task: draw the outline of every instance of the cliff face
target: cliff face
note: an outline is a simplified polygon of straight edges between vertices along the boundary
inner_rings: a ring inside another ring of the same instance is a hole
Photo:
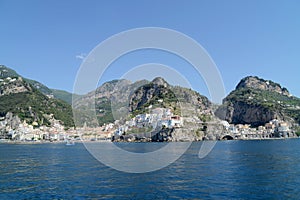
[[[257,77],[251,77],[247,77],[241,80],[234,91],[233,91],[223,100],[223,104],[218,108],[215,114],[220,118],[234,124],[251,124],[252,126],[256,126],[263,125],[273,119],[278,119],[292,122],[300,122],[299,113],[300,99],[291,96],[286,88],[281,87],[278,83],[273,82],[264,80]]]
[[[236,124],[250,124],[253,126],[258,126],[263,125],[267,123],[273,119],[284,119],[284,115],[282,113],[278,111],[278,112],[268,108],[261,105],[257,105],[241,101],[234,101],[228,100],[225,104],[218,108],[215,114],[220,118],[229,122],[229,123]]]

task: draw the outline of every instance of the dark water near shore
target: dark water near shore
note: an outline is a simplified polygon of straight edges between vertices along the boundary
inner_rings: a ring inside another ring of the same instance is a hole
[[[38,144],[32,145],[10,144],[0,144],[0,199],[134,199],[256,199],[300,199],[300,139],[291,139],[289,140],[247,141],[238,141],[218,142],[212,152],[202,160],[197,156],[201,143],[194,143],[188,151],[178,160],[170,166],[158,171],[144,174],[131,174],[119,172],[109,168],[98,162],[87,152],[81,143],[74,146],[67,146],[63,144]],[[135,143],[126,143],[127,148],[134,149],[142,148],[145,144],[149,148],[157,148],[158,143],[139,144]]]

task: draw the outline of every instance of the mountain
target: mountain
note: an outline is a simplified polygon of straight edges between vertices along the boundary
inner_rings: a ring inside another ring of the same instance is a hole
[[[236,91],[237,90],[245,88],[253,88],[251,89],[266,91],[273,92],[287,96],[290,96],[289,91],[285,88],[281,86],[281,85],[270,80],[265,80],[260,78],[256,76],[250,76],[243,78],[236,87]]]
[[[217,138],[213,135],[221,132],[224,127],[220,124],[220,120],[215,117],[213,113],[213,104],[205,97],[196,92],[191,89],[170,85],[162,77],[158,77],[151,81],[143,80],[132,83],[133,82],[123,79],[110,81],[105,83],[95,90],[86,95],[75,100],[73,107],[75,111],[75,117],[76,125],[80,126],[95,127],[113,122],[119,128],[129,131],[126,134],[133,136],[137,131],[146,132],[155,126],[155,130],[152,135],[154,141],[165,141],[165,139],[169,141],[194,141],[203,140],[203,138]],[[144,119],[143,125],[135,127],[131,129],[129,124],[135,123],[137,119]],[[177,123],[176,128],[168,126],[164,123]],[[151,120],[147,122],[142,116],[152,116]],[[138,135],[137,137],[142,137],[145,135]],[[173,115],[173,120],[170,119]]]
[[[51,95],[52,93],[51,89],[50,89],[43,84],[37,81],[25,78],[20,75],[14,70],[7,67],[3,65],[0,65],[0,79],[3,79],[9,77],[22,77],[24,81],[25,81],[33,86],[41,92],[46,95]]]
[[[43,84],[37,81],[26,78],[25,78],[20,75],[14,70],[7,67],[3,65],[0,65],[0,79],[4,79],[8,77],[22,77],[24,81],[25,81],[30,84],[42,93],[46,95],[50,96],[54,98],[62,100],[66,102],[71,105],[72,103],[72,98],[73,94],[69,92],[63,90],[51,89],[49,88]],[[79,96],[81,95],[76,95],[75,93],[75,96]]]
[[[16,71],[9,68],[3,65],[0,65],[0,77],[1,79],[9,77],[16,77],[20,76]]]
[[[158,107],[163,108],[170,108],[173,113],[179,115],[191,118],[191,122],[195,119],[207,120],[211,118],[211,113],[208,111],[212,105],[207,98],[192,90],[178,86],[171,86],[162,78],[158,77],[152,81],[142,80],[133,83],[127,80],[114,80],[105,83],[94,91],[78,99],[74,104],[74,108],[78,110],[82,113],[86,113],[85,118],[83,115],[81,120],[90,123],[89,125],[98,123],[88,119],[89,109],[91,109],[92,101],[95,100],[96,114],[100,125],[118,120],[122,122],[136,115],[148,112],[149,106],[153,109]],[[204,109],[207,114],[204,114]]]
[[[172,86],[167,83],[163,78],[157,77],[151,82],[140,87],[131,95],[130,100],[130,111],[134,113],[134,114],[145,113],[149,106],[154,107],[171,108],[172,112],[177,115],[191,115],[199,116],[196,111],[199,109],[201,110],[206,109],[212,105],[207,98],[192,90],[178,86]]]
[[[79,112],[78,118],[82,118],[77,121],[78,124],[82,124],[83,121],[88,122],[88,125],[92,125],[97,126],[98,124],[102,125],[108,123],[114,122],[116,120],[123,120],[128,117],[128,113],[129,97],[134,90],[143,85],[149,82],[145,80],[138,81],[134,83],[128,80],[121,79],[119,80],[115,80],[109,81],[103,84],[95,90],[83,96],[78,96],[74,102],[73,107],[75,109]],[[96,112],[98,120],[96,122],[90,119],[90,109],[96,109]],[[91,108],[94,102],[96,108]]]
[[[42,124],[49,124],[49,117],[53,116],[67,126],[73,126],[71,103],[72,103],[72,95],[75,99],[73,106],[73,110],[76,114],[80,127],[85,121],[88,125],[97,126],[113,122],[122,123],[137,115],[149,112],[149,109],[162,108],[169,108],[173,114],[183,116],[187,125],[204,131],[203,123],[210,121],[214,123],[219,121],[216,117],[234,124],[250,124],[255,127],[262,125],[274,119],[283,120],[295,125],[300,124],[300,99],[291,95],[288,90],[277,83],[254,76],[249,76],[242,79],[237,85],[235,89],[223,100],[223,104],[215,110],[215,106],[205,97],[190,89],[168,84],[163,78],[158,77],[151,81],[141,80],[133,83],[128,80],[113,80],[105,83],[95,90],[85,95],[74,95],[66,91],[51,89],[39,82],[22,77],[15,71],[0,64],[0,117],[4,117],[9,111],[25,120]],[[96,110],[96,119],[90,115]]]
[[[279,84],[269,80],[265,80],[254,76],[249,76],[242,79],[236,87],[236,89],[229,94],[223,101],[223,105],[219,107],[215,113],[218,117],[227,121],[234,124],[250,124],[255,127],[258,126],[263,125],[273,119],[277,119],[287,121],[291,123],[300,123],[300,99],[291,95],[287,89],[283,87]]]
[[[31,83],[29,80],[25,80],[14,71],[7,68],[1,67],[0,74],[1,74],[0,83],[0,117],[5,118],[8,113],[12,113],[14,116],[18,116],[19,119],[24,120],[30,124],[34,122],[39,125],[51,125],[51,119],[53,118],[60,121],[65,127],[69,127],[74,126],[72,115],[72,111],[71,106],[63,101],[52,98],[50,98],[41,92],[35,87]]]

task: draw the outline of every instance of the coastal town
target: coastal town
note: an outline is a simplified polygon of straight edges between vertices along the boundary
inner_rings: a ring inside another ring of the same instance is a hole
[[[109,123],[99,127],[89,127],[85,126],[77,128],[72,128],[66,129],[58,120],[52,119],[51,126],[40,126],[35,122],[29,124],[24,121],[22,122],[16,117],[9,113],[4,117],[0,118],[0,140],[8,142],[65,142],[72,141],[83,142],[87,141],[110,142],[112,141],[137,142],[177,141],[172,139],[172,133],[175,129],[179,133],[182,129],[186,129],[185,124],[187,119],[172,113],[171,109],[165,108],[155,108],[149,113],[139,114],[122,124],[117,120],[113,123]],[[226,121],[219,121],[211,123],[213,127],[219,127],[217,131],[212,132],[202,135],[201,138],[192,139],[192,141],[211,140],[246,140],[269,139],[275,139],[296,138],[297,136],[289,123],[274,119],[262,126],[256,127],[252,127],[248,124],[230,124]],[[202,121],[194,116],[194,120],[201,128],[205,123],[208,127],[210,123]],[[163,139],[157,139],[160,133],[167,133]],[[178,141],[190,141],[187,139]]]
[[[131,142],[168,142],[214,140],[251,140],[296,138],[299,134],[298,113],[300,100],[290,94],[288,90],[273,82],[250,76],[241,80],[236,89],[225,98],[223,104],[218,106],[211,104],[207,98],[190,89],[170,86],[162,77],[156,77],[151,83],[146,82],[142,87],[137,87],[134,92],[129,88],[135,88],[135,84],[125,80],[117,80],[105,83],[100,87],[98,96],[99,104],[98,122],[103,119],[101,126],[92,125],[85,121],[75,127],[71,105],[65,102],[58,100],[50,89],[37,82],[23,78],[10,69],[0,65],[0,95],[3,109],[0,116],[0,141],[9,142],[68,142],[72,141]],[[110,118],[110,98],[118,99],[120,104],[126,102],[125,96],[129,96],[131,91],[130,113],[117,120]],[[79,100],[75,105],[88,105],[94,98],[88,94]],[[19,103],[18,107],[11,103],[13,98]],[[264,114],[257,114],[259,110],[263,110]],[[240,105],[239,101],[246,102]]]

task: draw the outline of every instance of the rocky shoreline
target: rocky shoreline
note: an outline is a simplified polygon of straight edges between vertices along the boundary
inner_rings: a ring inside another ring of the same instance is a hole
[[[118,143],[158,143],[165,142],[163,143],[176,142],[202,142],[206,140],[185,141],[187,140],[169,141],[158,141],[142,140],[138,140],[130,141],[126,140],[106,141],[88,141],[78,140],[74,142],[77,143],[85,144],[83,143],[101,143],[105,142]],[[4,144],[21,145],[28,145],[47,144],[66,144],[66,142],[64,141],[52,141],[54,142],[46,141],[20,141],[2,140],[1,142],[0,140],[0,144]],[[288,138],[254,138],[244,139],[224,140],[214,140],[217,141],[221,142],[230,141],[258,141],[277,140],[297,139],[300,139],[300,137],[290,137]]]
[[[143,134],[116,135],[112,137],[112,142],[184,142],[209,141],[235,140],[268,140],[281,139],[298,138],[294,131],[286,132],[266,132],[260,131],[250,132],[242,132],[234,133],[227,131],[216,131],[214,132],[208,131],[205,135],[203,131],[199,131],[195,133],[189,129],[182,129],[184,128],[177,129],[174,128],[170,129],[164,129],[160,131]],[[216,130],[218,129],[213,129]]]

